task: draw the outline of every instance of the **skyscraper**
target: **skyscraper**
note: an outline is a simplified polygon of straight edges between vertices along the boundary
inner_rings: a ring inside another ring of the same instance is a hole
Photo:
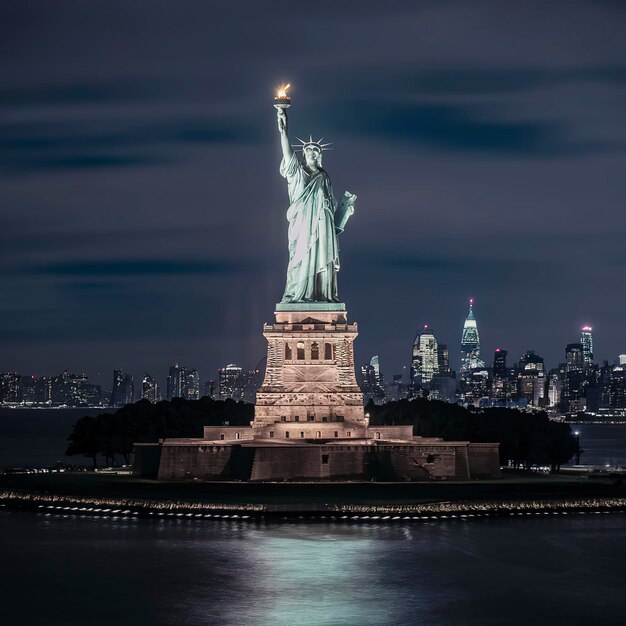
[[[427,324],[418,332],[414,341],[412,355],[412,379],[414,387],[419,387],[428,384],[439,371],[439,357],[438,344],[433,332],[429,328]]]
[[[545,378],[544,359],[531,350],[526,352],[520,359],[519,363],[518,380],[518,389],[520,396],[524,396],[530,405],[537,406],[543,404],[543,400],[545,396]]]
[[[492,373],[491,392],[491,398],[494,404],[507,406],[512,396],[512,386],[507,365],[507,359],[508,351],[497,347],[494,354]]]
[[[493,369],[493,378],[504,379],[508,378],[508,373],[506,361],[508,353],[508,351],[497,347],[494,354]]]
[[[22,377],[23,403],[28,404],[45,404],[50,402],[50,382],[46,377],[42,376],[36,377],[32,376],[29,378]]]
[[[22,402],[22,394],[21,375],[16,372],[8,372],[6,373],[0,373],[0,402],[11,404]]]
[[[256,394],[263,381],[263,371],[257,368],[249,371],[244,375],[244,386],[242,398],[243,401],[252,404],[256,404]]]
[[[583,347],[581,343],[571,343],[566,346],[565,354],[566,358],[562,393],[561,396],[561,410],[568,413],[575,413],[584,409],[584,368]]]
[[[566,346],[566,368],[568,372],[576,371],[577,372],[582,372],[584,365],[584,358],[583,345],[580,343],[571,343]]]
[[[200,380],[198,372],[195,368],[190,370],[186,370],[184,380],[183,397],[189,400],[198,400],[200,397]]]
[[[74,407],[99,405],[101,401],[101,389],[99,385],[95,385],[89,384],[87,375],[83,373],[77,374],[70,373],[66,369],[63,373],[50,379],[49,391],[51,404],[56,405],[64,405]]]
[[[243,400],[243,398],[246,381],[242,368],[234,364],[228,364],[227,366],[218,370],[219,386],[219,400],[231,399],[237,401]]]
[[[464,323],[461,342],[461,378],[465,379],[473,369],[484,368],[484,363],[480,358],[480,343],[476,320],[473,311],[473,299],[469,300],[469,311],[466,319]]]
[[[583,362],[585,368],[589,368],[593,363],[593,348],[592,327],[587,325],[581,328],[581,342],[583,353]]]
[[[167,401],[177,397],[182,397],[184,370],[181,366],[176,363],[176,364],[170,366],[167,380],[166,393]]]
[[[370,399],[377,403],[383,403],[385,398],[384,388],[378,355],[371,357],[370,361],[361,367],[362,382],[361,386],[364,396],[364,402],[367,403]]]
[[[132,376],[124,373],[121,369],[115,369],[113,373],[113,383],[110,402],[110,406],[119,407],[130,404],[134,401],[134,382]]]
[[[554,368],[549,371],[548,378],[548,406],[555,409],[559,407],[561,400],[564,376],[560,368]]]
[[[209,380],[204,382],[203,387],[203,397],[207,397],[215,400],[215,381],[212,379]]]
[[[168,400],[175,398],[182,398],[190,400],[198,400],[200,397],[200,380],[198,371],[195,369],[189,369],[177,363],[169,367],[169,373],[167,379],[167,387],[166,391]]]
[[[435,376],[439,376],[448,377],[452,375],[452,373],[449,364],[449,354],[447,345],[439,343],[437,355],[438,355],[438,370]]]
[[[152,403],[160,402],[161,398],[161,393],[158,385],[154,379],[148,373],[144,373],[142,384],[141,398],[147,400]]]

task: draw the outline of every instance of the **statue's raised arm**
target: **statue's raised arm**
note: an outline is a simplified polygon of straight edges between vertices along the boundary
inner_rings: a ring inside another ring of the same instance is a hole
[[[277,116],[278,128],[280,136],[283,155],[284,162],[289,162],[293,154],[293,149],[289,143],[288,132],[288,123],[286,109],[279,108],[277,111]]]

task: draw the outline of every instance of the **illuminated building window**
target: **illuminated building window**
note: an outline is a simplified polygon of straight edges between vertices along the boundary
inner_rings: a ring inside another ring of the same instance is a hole
[[[316,341],[311,344],[311,360],[319,360],[319,345]]]
[[[303,342],[298,342],[297,345],[297,360],[304,360],[305,358],[305,347]]]

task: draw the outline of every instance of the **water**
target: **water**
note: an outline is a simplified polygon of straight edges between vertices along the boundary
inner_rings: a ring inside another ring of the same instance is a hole
[[[572,425],[572,431],[580,432],[580,444],[584,451],[581,457],[581,463],[595,465],[626,466],[626,424],[584,424],[582,425]]]
[[[472,625],[548,623],[587,624],[623,624],[626,571],[626,514],[577,515],[404,524],[299,524],[261,525],[230,522],[161,521],[45,515],[0,509],[0,620],[3,626],[38,624],[70,626],[75,625],[282,624],[368,624]],[[48,465],[62,459],[71,425],[84,411],[0,411],[0,468],[13,465]],[[584,425],[573,427],[581,432],[583,463],[626,465],[626,425]],[[90,460],[71,457],[71,462]]]
[[[127,520],[106,518],[57,517],[6,510],[0,513],[0,560],[2,624],[90,625],[301,624],[387,624],[464,625],[565,623],[569,624],[622,624],[626,578],[626,514],[578,515],[508,520],[501,519],[389,525],[289,524],[260,526],[229,522]]]
[[[88,414],[94,416],[107,410],[105,409],[42,409],[32,410],[0,408],[0,472],[9,467],[49,467],[59,462],[77,465],[92,465],[92,460],[82,456],[65,457],[68,442],[66,437],[71,433],[73,424],[81,417]]]

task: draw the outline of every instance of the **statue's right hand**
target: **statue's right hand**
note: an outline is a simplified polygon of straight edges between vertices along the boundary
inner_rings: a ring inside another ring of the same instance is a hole
[[[282,109],[278,109],[277,114],[278,129],[281,134],[285,134],[287,130],[287,119],[285,111]]]

